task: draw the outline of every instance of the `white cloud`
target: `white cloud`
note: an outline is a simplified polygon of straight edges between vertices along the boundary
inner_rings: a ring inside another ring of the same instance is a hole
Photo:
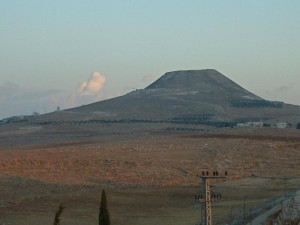
[[[87,104],[91,103],[105,99],[106,95],[104,91],[104,89],[106,82],[106,76],[105,76],[100,73],[95,71],[90,76],[86,81],[81,82],[75,92],[72,96],[68,105],[70,107],[79,106],[83,104]]]
[[[103,89],[106,82],[106,77],[98,72],[93,72],[88,80],[81,83],[78,88],[77,91],[77,93],[81,96],[91,96],[96,98],[97,99],[102,97],[103,95]]]

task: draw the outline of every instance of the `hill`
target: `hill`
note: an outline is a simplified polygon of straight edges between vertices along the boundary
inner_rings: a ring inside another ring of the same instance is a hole
[[[296,122],[300,114],[300,107],[279,102],[268,101],[248,91],[217,71],[212,69],[204,70],[192,70],[168,72],[144,89],[134,91],[122,96],[54,113],[39,117],[39,119],[46,120],[90,120],[94,119],[109,120],[125,120],[173,121],[175,120],[183,123],[204,122],[228,122],[258,120],[284,120],[292,122]]]

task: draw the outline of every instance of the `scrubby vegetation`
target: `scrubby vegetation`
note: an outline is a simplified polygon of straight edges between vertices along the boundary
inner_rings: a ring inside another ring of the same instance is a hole
[[[34,122],[30,124],[43,125],[48,125],[67,124],[83,124],[96,123],[105,124],[124,123],[128,123],[126,124],[133,123],[164,123],[165,121],[158,120],[144,119],[121,119],[117,120],[101,119],[90,119],[92,120],[68,121],[50,121]]]
[[[218,127],[231,127],[236,126],[237,123],[235,122],[223,121],[211,121],[214,116],[213,114],[200,114],[196,115],[195,114],[191,115],[183,115],[176,117],[174,117],[168,120],[168,123],[183,124],[200,125],[204,125]]]
[[[206,131],[208,130],[196,128],[192,128],[178,127],[169,127],[164,130],[171,131]]]
[[[175,117],[174,117],[169,120],[171,122],[178,123],[193,124],[197,124],[205,122],[209,122],[213,117],[215,115],[211,114],[194,114],[190,115],[182,115]]]
[[[283,102],[274,101],[258,100],[242,100],[244,101],[239,100],[235,100],[230,102],[232,107],[243,108],[260,108],[264,107],[275,108],[283,108]]]
[[[214,116],[213,114],[193,114],[189,115],[181,115],[164,120],[142,119],[120,119],[118,120],[100,119],[83,120],[79,121],[50,121],[32,122],[29,124],[40,125],[49,125],[72,124],[79,124],[77,125],[94,123],[105,124],[121,124],[144,123],[160,123],[183,124],[200,125],[204,125],[218,127],[231,127],[236,126],[236,122],[216,121],[211,121]]]

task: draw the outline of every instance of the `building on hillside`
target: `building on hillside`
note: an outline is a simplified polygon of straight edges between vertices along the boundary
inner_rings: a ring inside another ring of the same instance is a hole
[[[285,122],[278,122],[276,123],[271,125],[272,128],[279,128],[280,129],[291,128],[291,123]]]
[[[248,122],[246,123],[250,126],[248,127],[263,127],[264,124],[263,121],[258,121],[254,122]]]
[[[237,123],[237,127],[262,127],[264,126],[264,122],[262,121],[254,121],[256,122],[249,121],[251,122],[241,123]]]
[[[237,123],[237,127],[247,127],[250,126],[246,123]]]

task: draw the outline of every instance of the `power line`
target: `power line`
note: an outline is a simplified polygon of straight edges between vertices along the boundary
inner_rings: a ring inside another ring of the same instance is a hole
[[[201,225],[212,225],[212,212],[211,208],[212,202],[214,202],[222,199],[222,197],[221,193],[219,193],[211,192],[210,185],[210,180],[213,179],[226,179],[228,174],[227,175],[227,171],[225,171],[224,175],[219,175],[219,171],[213,171],[211,176],[209,172],[210,171],[202,171],[200,178],[202,179],[202,186],[201,195],[195,196],[195,200],[197,196],[197,198],[201,204]]]

